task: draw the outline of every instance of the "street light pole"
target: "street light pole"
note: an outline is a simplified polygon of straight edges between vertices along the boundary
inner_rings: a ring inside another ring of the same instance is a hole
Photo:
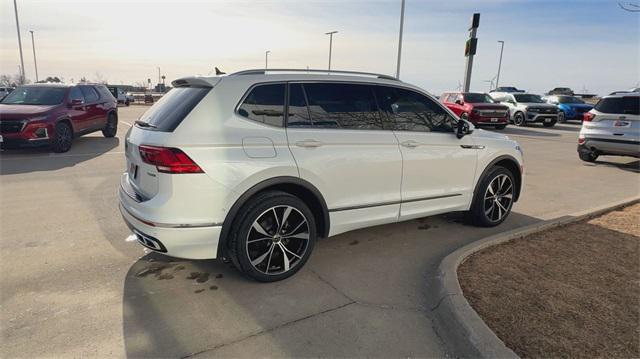
[[[333,31],[325,33],[325,35],[329,35],[330,37],[329,52],[329,56],[328,69],[330,72],[331,68],[331,64],[332,48],[332,40],[333,34],[338,33],[338,31]]]
[[[268,56],[271,51],[270,50],[266,50],[268,51],[265,51],[265,72],[268,68]]]
[[[25,81],[25,77],[24,64],[22,48],[20,30],[19,24],[17,7],[16,0],[14,0],[14,7],[16,23],[18,40],[20,57],[21,65],[21,72],[20,74],[21,78],[21,82],[24,83]]]
[[[504,45],[504,41],[500,40],[499,39],[498,43],[501,43],[501,48],[499,62],[498,71],[496,81],[496,85],[495,83],[496,89],[499,85],[499,82],[501,69],[501,65],[503,54]]]
[[[401,58],[402,45],[403,33],[404,13],[405,7],[405,0],[401,0],[401,13],[400,20],[399,39],[398,52],[397,61],[397,65],[396,78],[399,79],[400,72]]]
[[[31,34],[32,43],[33,53],[34,59],[35,73],[36,82],[38,82],[38,71],[37,67],[36,54],[34,38],[34,32],[33,30],[29,30]]]

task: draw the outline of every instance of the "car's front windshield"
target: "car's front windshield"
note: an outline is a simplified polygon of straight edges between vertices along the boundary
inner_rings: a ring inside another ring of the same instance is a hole
[[[512,96],[514,96],[517,102],[526,103],[544,103],[540,96],[532,94],[515,94]]]
[[[494,103],[494,102],[491,97],[486,94],[482,93],[466,93],[462,96],[464,96],[464,101],[470,103]]]
[[[66,88],[60,87],[27,86],[22,86],[17,88],[6,96],[0,103],[4,104],[21,105],[57,105],[62,103],[65,97]]]
[[[584,101],[577,97],[573,96],[561,96],[559,97],[558,98],[558,102],[561,103],[569,103],[584,104]]]

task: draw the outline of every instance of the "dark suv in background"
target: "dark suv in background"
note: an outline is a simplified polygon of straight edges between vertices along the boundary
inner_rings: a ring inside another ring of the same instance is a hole
[[[115,137],[117,130],[117,102],[110,92],[104,85],[96,84],[35,84],[21,86],[15,89],[0,102],[0,147],[7,148],[50,146],[56,152],[67,152],[71,147],[73,138],[96,131],[101,131],[105,137]]]

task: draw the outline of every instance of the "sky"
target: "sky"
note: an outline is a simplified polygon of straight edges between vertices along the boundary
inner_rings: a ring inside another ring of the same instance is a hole
[[[39,77],[58,76],[69,82],[85,77],[89,80],[105,80],[113,84],[135,84],[158,79],[158,66],[168,81],[185,76],[211,74],[215,65],[226,72],[265,67],[265,51],[269,50],[269,68],[326,68],[328,64],[329,37],[324,32],[338,30],[333,39],[332,69],[374,72],[395,75],[396,68],[400,11],[400,0],[263,1],[97,0],[17,0],[26,76],[35,81],[34,64],[30,30],[34,31]],[[406,0],[404,34],[400,78],[435,94],[457,89],[463,79],[465,66],[464,48],[471,16],[475,11],[481,13],[477,54],[474,59],[471,88],[477,91],[488,91],[490,82],[497,74],[500,51],[499,39],[505,41],[500,85],[512,85],[536,93],[543,93],[554,87],[570,87],[579,93],[585,88],[590,92],[601,94],[640,85],[640,14],[623,11],[616,0]],[[17,74],[20,63],[13,0],[0,0],[0,74]]]

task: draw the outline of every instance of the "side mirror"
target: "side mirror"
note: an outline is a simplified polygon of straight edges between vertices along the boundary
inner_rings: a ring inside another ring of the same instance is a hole
[[[454,101],[456,102],[455,103],[459,105],[463,105],[463,101],[458,99]]]
[[[72,106],[76,106],[81,105],[85,102],[81,99],[72,99],[70,102],[71,107]]]
[[[470,129],[469,124],[465,121],[461,119],[457,122],[456,135],[457,139],[461,139],[466,135],[470,133]]]

